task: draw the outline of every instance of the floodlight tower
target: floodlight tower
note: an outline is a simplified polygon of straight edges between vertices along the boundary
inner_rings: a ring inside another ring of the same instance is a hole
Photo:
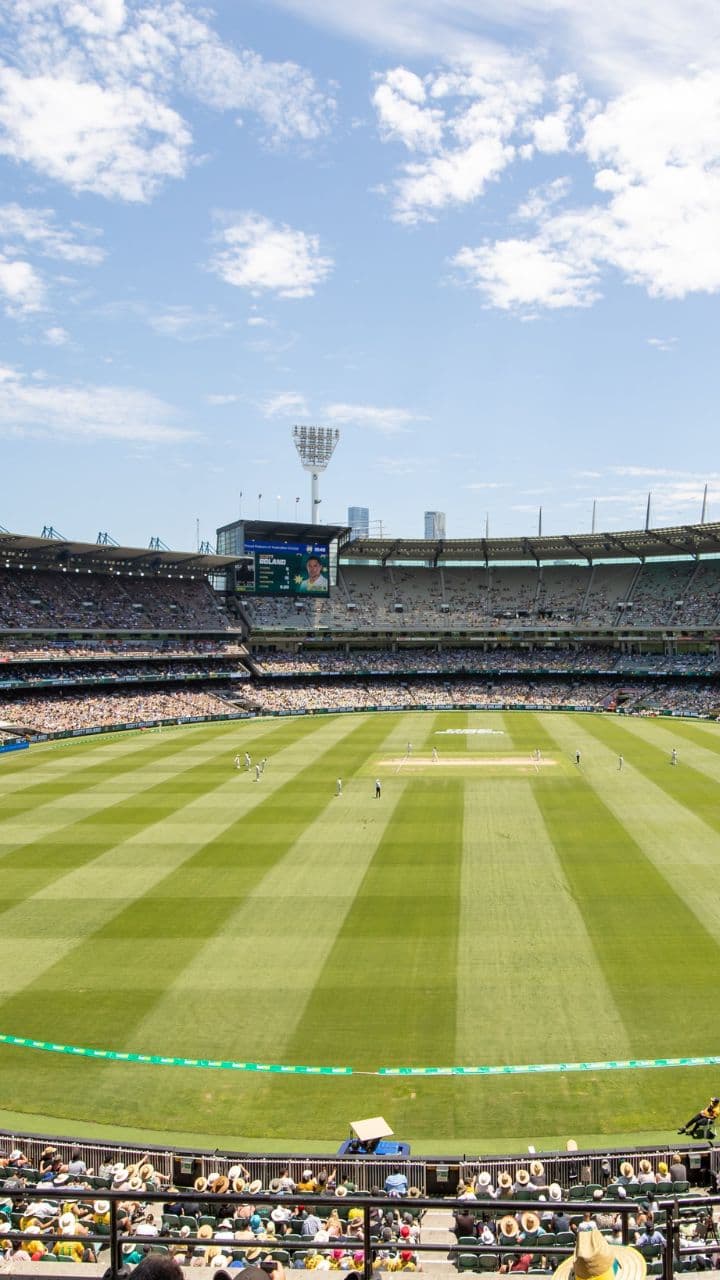
[[[302,425],[296,425],[293,429],[293,440],[303,467],[311,476],[311,524],[319,523],[319,506],[321,500],[319,494],[319,475],[327,468],[339,439],[339,429]]]

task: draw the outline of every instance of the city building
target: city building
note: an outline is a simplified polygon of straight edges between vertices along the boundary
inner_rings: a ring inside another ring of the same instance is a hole
[[[352,539],[363,538],[369,537],[369,508],[360,506],[348,506],[347,523],[351,530]]]
[[[436,511],[426,511],[424,514],[424,538],[430,540],[436,540],[445,539],[446,535],[446,516],[444,512]]]

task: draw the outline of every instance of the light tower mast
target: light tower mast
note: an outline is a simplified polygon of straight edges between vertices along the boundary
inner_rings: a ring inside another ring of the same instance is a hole
[[[319,494],[319,475],[327,468],[339,439],[340,434],[338,429],[303,425],[296,425],[293,429],[293,440],[303,467],[311,476],[311,524],[319,523],[319,507],[321,500]]]

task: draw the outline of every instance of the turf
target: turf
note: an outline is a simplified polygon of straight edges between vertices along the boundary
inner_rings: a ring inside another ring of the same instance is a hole
[[[259,1145],[326,1145],[344,1136],[349,1119],[383,1113],[397,1133],[428,1150],[469,1150],[590,1135],[595,1139],[670,1134],[718,1084],[712,1068],[485,1078],[376,1077],[378,1066],[446,1066],[715,1054],[714,991],[720,948],[720,733],[715,725],[567,714],[420,712],[311,717],[206,726],[47,745],[0,759],[0,1032],[122,1051],[293,1064],[352,1065],[352,1077],[282,1077],[92,1061],[0,1047],[0,1094],[13,1115],[69,1127],[104,1126]],[[472,758],[529,757],[536,747],[553,767],[472,766]],[[269,762],[260,782],[231,763],[245,749]],[[379,761],[402,758],[411,739],[415,764],[382,769],[383,796],[373,798]]]

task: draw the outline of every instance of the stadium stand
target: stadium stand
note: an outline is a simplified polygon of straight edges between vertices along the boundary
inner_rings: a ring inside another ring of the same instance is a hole
[[[720,647],[716,626],[720,612],[720,527],[698,526],[682,530],[573,538],[449,544],[356,542],[343,549],[335,588],[328,599],[235,597],[221,588],[233,557],[148,551],[0,535],[0,723],[9,734],[14,726],[47,734],[164,720],[376,706],[569,706],[655,713],[718,714]]]
[[[567,1150],[530,1157],[361,1158],[178,1151],[154,1147],[149,1150],[7,1134],[0,1139],[0,1247],[5,1271],[33,1271],[52,1258],[67,1265],[96,1263],[90,1274],[122,1275],[149,1256],[172,1257],[184,1266],[237,1269],[271,1260],[284,1267],[371,1273],[421,1269],[446,1276],[448,1269],[497,1273],[514,1267],[546,1275],[573,1252],[578,1234],[595,1226],[610,1243],[632,1243],[647,1261],[651,1275],[707,1269],[720,1252],[714,1224],[719,1155],[712,1147],[699,1162],[668,1148],[578,1152],[570,1141]]]

